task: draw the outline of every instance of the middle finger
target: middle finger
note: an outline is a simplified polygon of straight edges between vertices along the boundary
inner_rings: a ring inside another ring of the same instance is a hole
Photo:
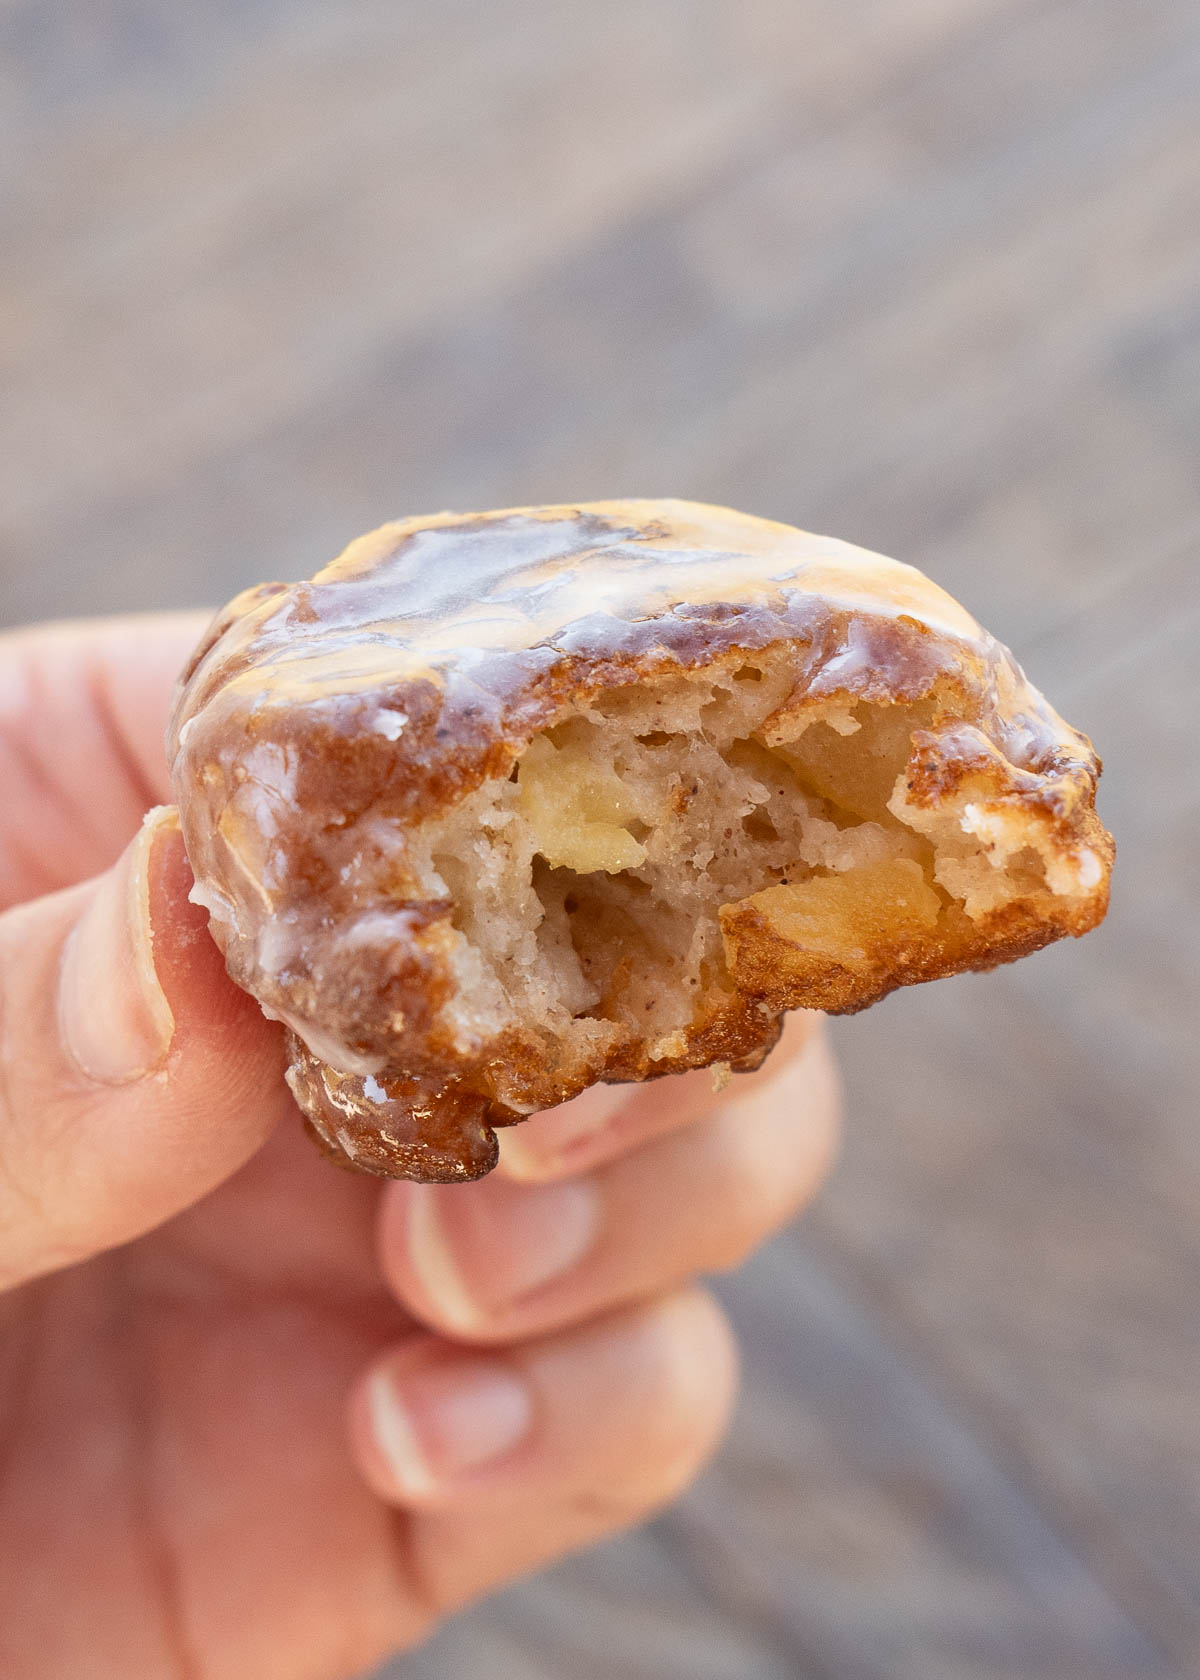
[[[669,1288],[695,1274],[736,1264],[807,1201],[823,1177],[833,1153],[838,1117],[838,1080],[823,1034],[818,1034],[773,1080],[758,1083],[700,1123],[670,1134],[579,1177],[541,1184],[515,1183],[496,1175],[470,1187],[393,1183],[384,1191],[379,1242],[384,1276],[403,1305],[426,1324],[458,1339],[492,1343],[537,1335]]]
[[[801,1054],[824,1018],[817,1012],[802,1009],[786,1016],[780,1038],[761,1070],[733,1078],[725,1097],[711,1067],[643,1084],[598,1084],[567,1102],[500,1132],[499,1175],[532,1184],[573,1176],[640,1147],[655,1138],[688,1126],[776,1080],[785,1064]]]

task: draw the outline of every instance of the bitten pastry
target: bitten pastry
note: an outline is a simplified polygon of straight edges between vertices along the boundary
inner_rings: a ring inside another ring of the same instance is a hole
[[[436,1181],[475,1179],[497,1160],[495,1129],[571,1097],[596,1080],[635,1081],[715,1063],[749,1070],[767,1055],[788,1008],[858,1011],[900,985],[1006,961],[1102,920],[1114,848],[1092,808],[1099,763],[1088,740],[1063,723],[1001,647],[950,597],[912,568],[843,543],[721,508],[667,499],[543,507],[404,520],[362,537],[308,583],[264,585],[241,594],[217,618],[182,679],[168,736],[173,782],[197,889],[232,977],[288,1028],[289,1084],[324,1149],[366,1172]]]

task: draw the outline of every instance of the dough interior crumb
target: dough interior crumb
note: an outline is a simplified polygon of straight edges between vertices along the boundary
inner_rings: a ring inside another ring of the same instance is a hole
[[[936,692],[915,704],[821,703],[785,709],[794,678],[785,650],[609,691],[580,706],[530,742],[508,777],[493,779],[409,839],[424,894],[452,900],[457,996],[448,1009],[462,1048],[511,1032],[540,1031],[565,1063],[595,1064],[636,1044],[651,1063],[675,1058],[689,1029],[743,984],[748,926],[766,933],[791,994],[786,1004],[838,1006],[837,986],[849,974],[859,986],[874,968],[952,961],[955,947],[971,944],[975,923],[1015,899],[1086,892],[1089,882],[1064,869],[1049,836],[1039,852],[1036,826],[1022,813],[1018,846],[1003,845],[1003,803],[985,821],[988,793],[966,786],[934,809],[910,803],[906,779],[915,736],[933,725],[940,711]],[[498,1068],[494,1088],[499,1101],[521,1102]]]

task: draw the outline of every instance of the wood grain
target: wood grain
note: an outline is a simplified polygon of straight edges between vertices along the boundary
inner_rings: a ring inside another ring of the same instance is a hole
[[[662,492],[716,499],[847,536],[920,563],[977,610],[1105,755],[1104,807],[1120,846],[1113,910],[1103,931],[999,974],[912,991],[837,1029],[853,1108],[845,1161],[808,1221],[722,1289],[747,1347],[748,1391],[730,1443],[709,1479],[668,1518],[468,1613],[391,1673],[527,1680],[746,1676],[748,1680],[1127,1680],[1200,1674],[1200,1145],[1199,922],[1200,374],[1200,14],[1189,0],[563,0],[445,0],[445,4],[232,0],[192,9],[161,0],[14,0],[0,11],[0,582],[5,620],[220,599],[259,577],[301,575],[381,518],[435,508]]]

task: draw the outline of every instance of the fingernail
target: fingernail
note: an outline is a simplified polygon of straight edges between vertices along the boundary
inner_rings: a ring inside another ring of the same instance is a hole
[[[492,1359],[474,1358],[448,1361],[415,1371],[399,1372],[383,1365],[369,1379],[367,1394],[369,1416],[374,1442],[401,1496],[418,1497],[501,1458],[512,1451],[529,1434],[533,1417],[533,1399],[528,1385],[512,1367]]]
[[[532,1188],[493,1177],[472,1187],[398,1186],[395,1194],[406,1198],[405,1228],[410,1263],[424,1292],[437,1304],[442,1321],[468,1331],[501,1309],[513,1308],[575,1267],[593,1247],[602,1223],[601,1193],[590,1179],[577,1179]]]
[[[630,1105],[632,1089],[627,1085],[597,1084],[557,1107],[533,1116],[516,1127],[503,1129],[500,1134],[501,1159],[508,1172],[516,1179],[536,1181],[552,1170],[564,1168],[576,1159],[582,1161],[593,1144],[609,1130],[619,1114]]]
[[[151,868],[155,845],[177,825],[174,811],[160,808],[148,814],[140,831],[116,865],[101,880],[88,907],[65,942],[58,993],[60,1030],[65,1047],[84,1075],[106,1084],[126,1084],[160,1067],[170,1048],[175,1019],[155,972],[150,907]]]

